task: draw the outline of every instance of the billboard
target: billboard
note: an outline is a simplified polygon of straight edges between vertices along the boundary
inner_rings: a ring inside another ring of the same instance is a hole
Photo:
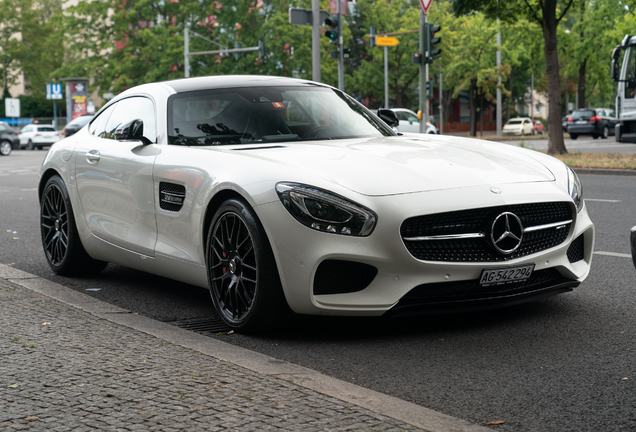
[[[88,91],[87,93],[88,80],[78,78],[76,79],[72,78],[70,79],[65,79],[66,83],[67,122],[69,122],[79,116],[87,114],[88,100]]]

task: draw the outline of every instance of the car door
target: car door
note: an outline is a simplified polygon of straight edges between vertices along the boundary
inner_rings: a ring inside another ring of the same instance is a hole
[[[408,112],[404,111],[395,111],[396,114],[399,120],[399,125],[398,130],[401,132],[409,132],[416,133],[420,132],[419,120],[412,114]]]
[[[532,133],[532,123],[529,119],[525,119],[523,123],[523,133],[526,135],[531,135]]]
[[[76,148],[76,184],[86,224],[95,236],[125,249],[148,256],[154,256],[157,233],[154,211],[153,167],[156,156],[159,150],[156,141],[156,111],[153,101],[146,97],[130,97],[119,101],[102,112],[90,125],[87,139],[81,139]],[[119,126],[137,119],[142,119],[144,123],[144,134],[153,144],[144,145],[141,141],[116,141],[115,132]]]
[[[19,132],[20,145],[26,145],[28,142],[29,136],[33,129],[33,125],[27,125]]]

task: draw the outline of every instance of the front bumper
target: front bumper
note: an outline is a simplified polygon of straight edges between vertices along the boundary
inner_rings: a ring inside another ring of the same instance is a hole
[[[590,268],[594,243],[594,227],[584,207],[576,216],[565,241],[553,248],[502,263],[474,262],[437,262],[418,260],[409,253],[400,235],[400,227],[403,221],[410,217],[474,208],[539,202],[567,200],[567,195],[552,181],[530,184],[505,185],[506,194],[495,195],[483,187],[429,192],[387,197],[358,197],[357,202],[378,212],[378,223],[370,237],[350,237],[314,231],[301,225],[290,216],[280,203],[275,202],[256,207],[260,220],[270,222],[265,227],[273,247],[286,298],[292,310],[301,314],[378,316],[388,312],[400,314],[445,312],[450,310],[495,307],[524,302],[573,289],[587,276]],[[478,282],[484,268],[528,265],[534,264],[534,273],[539,276],[551,273],[550,277],[527,288],[517,285],[500,290],[480,288]],[[356,284],[359,277],[369,279],[362,288],[350,293],[341,288],[338,294],[316,294],[315,285],[321,264],[330,261],[353,263],[349,268],[355,271],[330,272],[333,284]],[[568,257],[568,252],[575,241],[580,241],[583,249],[574,263]],[[464,291],[457,295],[453,294],[459,285]]]

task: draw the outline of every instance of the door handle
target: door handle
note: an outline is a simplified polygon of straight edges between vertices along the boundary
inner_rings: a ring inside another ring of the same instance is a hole
[[[88,163],[93,164],[97,163],[100,159],[101,156],[98,150],[91,150],[85,154]]]

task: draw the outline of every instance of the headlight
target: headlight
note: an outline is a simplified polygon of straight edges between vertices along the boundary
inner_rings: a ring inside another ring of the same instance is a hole
[[[352,236],[369,236],[374,229],[377,219],[377,215],[369,209],[350,201],[343,197],[321,189],[305,185],[293,183],[277,183],[276,190],[281,201],[285,207],[299,222],[308,227],[319,231]]]
[[[576,173],[568,166],[568,191],[570,195],[573,200],[578,212],[582,209],[584,200],[583,199],[583,193],[582,186],[578,177]]]

